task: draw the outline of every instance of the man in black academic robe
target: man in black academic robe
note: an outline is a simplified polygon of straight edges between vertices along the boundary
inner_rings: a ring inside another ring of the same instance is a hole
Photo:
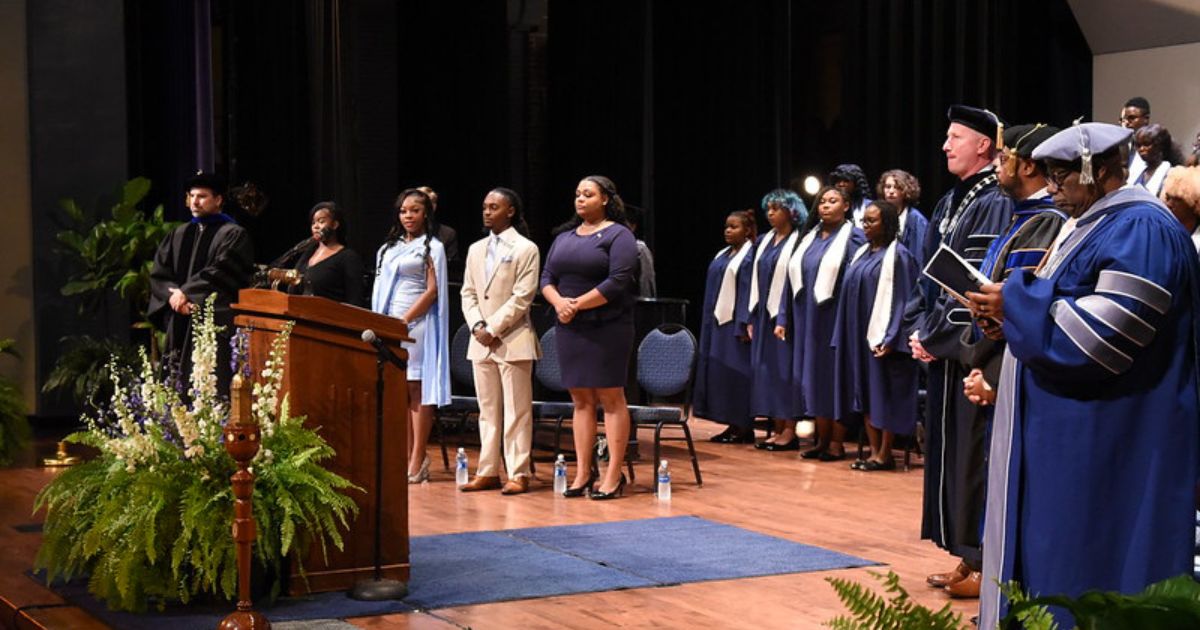
[[[249,286],[253,273],[253,250],[249,234],[228,215],[222,212],[224,184],[220,176],[198,172],[188,183],[187,203],[193,217],[190,221],[172,231],[158,247],[151,275],[151,297],[148,315],[152,323],[167,334],[163,354],[168,364],[178,367],[183,383],[189,382],[193,341],[191,315],[198,305],[202,305],[214,294],[214,318],[217,325],[226,327],[218,335],[217,373],[220,390],[226,393],[231,376],[229,340],[233,331],[233,313],[230,306],[236,299],[239,290]]]
[[[982,561],[980,512],[985,498],[973,479],[962,476],[960,462],[982,449],[982,437],[975,438],[971,419],[958,419],[955,412],[969,368],[960,362],[962,332],[972,325],[971,312],[929,279],[923,277],[906,309],[904,325],[909,334],[912,356],[929,364],[925,413],[926,444],[922,536],[963,560],[954,571],[928,576],[929,584],[940,587],[970,577],[977,584]],[[999,143],[1000,120],[990,111],[955,104],[948,111],[949,124],[943,149],[949,171],[961,180],[937,202],[926,236],[923,259],[928,260],[943,243],[973,266],[979,267],[992,241],[1010,224],[1014,201],[999,190],[993,163]],[[987,472],[979,460],[975,477],[980,481]],[[974,450],[964,445],[978,443]]]

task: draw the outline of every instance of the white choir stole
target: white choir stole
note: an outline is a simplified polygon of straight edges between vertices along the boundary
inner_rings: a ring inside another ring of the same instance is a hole
[[[784,280],[792,253],[793,246],[798,237],[798,230],[793,230],[783,245],[773,271],[767,297],[766,310],[770,317],[774,318],[778,313]],[[758,274],[756,269],[752,277],[749,304],[749,309],[753,310],[759,302]],[[775,230],[773,229],[763,236],[757,248],[755,261],[757,261],[767,246],[774,240]]]
[[[745,242],[732,258],[725,269],[722,278],[714,308],[714,315],[718,325],[724,325],[733,319],[736,299],[736,277],[742,263],[748,252],[754,248],[754,244],[750,242]],[[716,260],[730,251],[732,247],[728,246],[717,253]]]
[[[833,241],[821,259],[813,289],[814,300],[819,304],[829,300],[833,295],[842,262],[845,258],[849,239],[853,228],[852,221],[844,221],[836,234]],[[803,259],[804,255],[813,242],[822,227],[818,224],[806,235],[793,255],[788,266],[788,273],[794,298],[803,288]]]
[[[873,350],[881,346],[886,339],[886,334],[892,315],[892,305],[894,293],[895,262],[897,242],[893,240],[886,249],[882,263],[879,281],[876,290],[867,329],[866,337],[869,347]],[[852,257],[851,265],[869,250],[871,244],[867,243],[860,247]]]

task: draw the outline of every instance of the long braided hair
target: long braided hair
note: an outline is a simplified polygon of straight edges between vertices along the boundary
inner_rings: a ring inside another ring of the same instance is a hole
[[[399,213],[405,201],[410,197],[416,197],[422,204],[425,210],[423,223],[424,241],[424,250],[423,257],[428,265],[430,261],[430,241],[432,237],[433,216],[433,206],[432,201],[428,194],[418,189],[410,188],[401,192],[394,203],[396,213],[393,225],[387,235],[385,251],[396,245],[402,239],[406,236],[406,231],[399,218]]]
[[[849,198],[851,208],[858,205],[870,191],[870,186],[862,168],[856,164],[839,164],[831,171],[828,178],[830,184],[835,184],[841,181],[846,181],[854,184],[854,189]]]
[[[581,181],[590,181],[598,187],[608,199],[604,206],[605,215],[606,219],[622,225],[627,225],[623,201],[617,192],[616,184],[610,179],[601,175],[588,175]],[[583,219],[576,212],[571,219],[556,227],[551,234],[556,235],[574,229],[583,223]]]
[[[495,193],[503,196],[514,210],[514,213],[511,220],[511,225],[521,234],[527,238],[530,238],[530,230],[523,214],[522,201],[519,195],[514,190],[504,187],[497,187],[492,189],[489,193]]]

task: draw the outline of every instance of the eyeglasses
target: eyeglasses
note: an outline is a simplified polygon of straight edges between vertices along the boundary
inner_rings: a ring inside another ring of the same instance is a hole
[[[1047,179],[1057,188],[1062,188],[1065,182],[1073,173],[1072,171],[1060,170],[1054,169],[1056,170],[1050,170],[1047,174]]]
[[[1143,115],[1124,115],[1119,118],[1119,122],[1132,122],[1146,117]]]

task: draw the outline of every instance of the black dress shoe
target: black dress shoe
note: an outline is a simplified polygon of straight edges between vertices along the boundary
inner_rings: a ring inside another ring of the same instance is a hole
[[[818,457],[819,461],[824,462],[840,461],[845,459],[846,455],[844,452],[839,454],[834,454],[827,451],[821,453]]]
[[[873,472],[874,471],[887,471],[894,470],[896,466],[894,459],[881,463],[874,460],[868,460],[863,467],[862,470]]]
[[[735,436],[733,427],[727,427],[724,431],[709,438],[709,441],[716,443],[731,443]]]
[[[785,451],[799,451],[799,439],[795,437],[785,444],[771,443],[767,445],[766,450],[774,452]]]
[[[598,473],[593,470],[590,475],[588,481],[584,485],[577,488],[568,487],[567,489],[563,491],[562,496],[568,498],[578,498],[591,493],[595,483],[598,478]]]
[[[626,485],[626,478],[622,472],[622,474],[618,485],[612,492],[606,492],[595,490],[590,493],[590,500],[611,500],[623,496],[623,492]]]
[[[755,437],[752,429],[743,429],[730,443],[739,444],[755,444]]]
[[[803,459],[820,459],[825,452],[822,448],[818,447],[803,452],[800,456]]]
[[[857,459],[849,466],[853,470],[864,470],[864,467],[868,464],[868,460],[861,459]]]
[[[767,441],[769,440],[765,440],[755,444],[755,448],[759,450],[769,450],[773,442]]]

